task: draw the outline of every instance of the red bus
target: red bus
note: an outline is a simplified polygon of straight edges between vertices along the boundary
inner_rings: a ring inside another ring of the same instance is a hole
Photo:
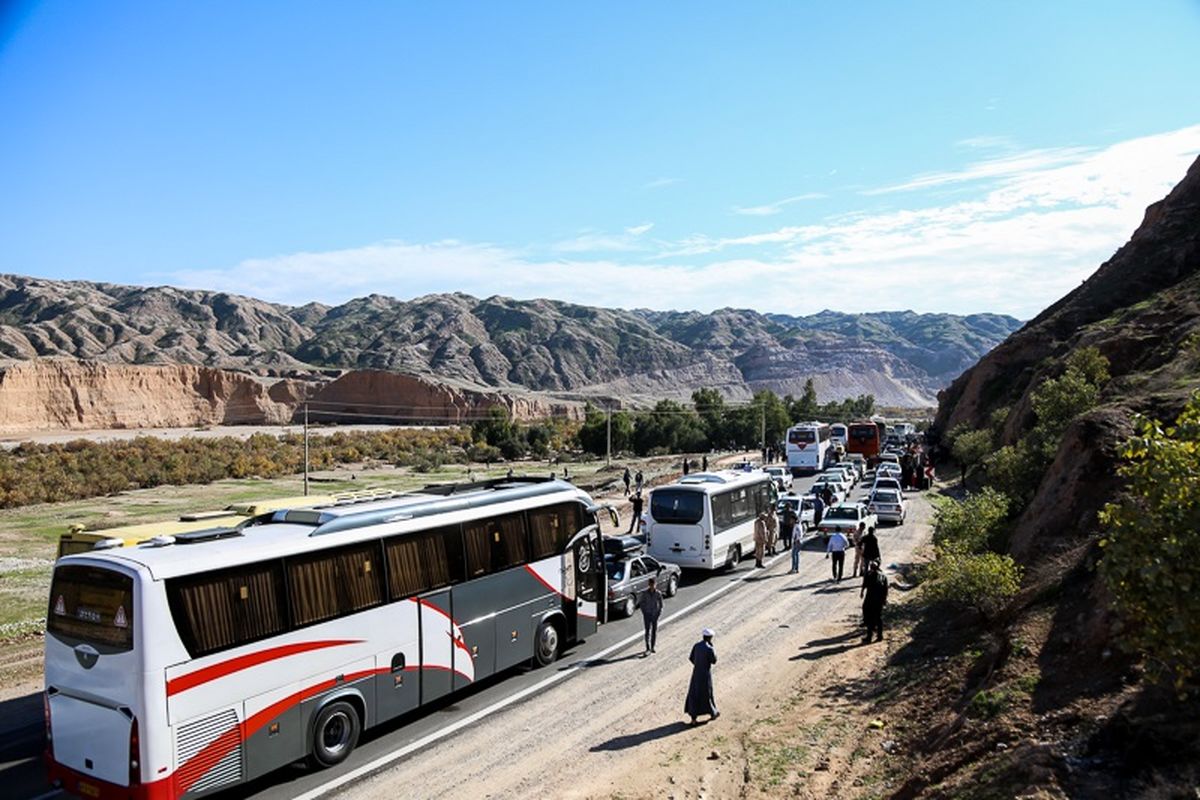
[[[885,435],[886,427],[884,423],[872,421],[851,422],[848,431],[848,440],[846,450],[848,454],[861,454],[869,466],[874,466],[878,461]]]

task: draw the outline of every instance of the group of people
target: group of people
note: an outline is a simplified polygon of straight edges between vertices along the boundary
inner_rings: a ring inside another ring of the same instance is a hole
[[[873,530],[866,530],[865,525],[860,523],[858,527],[849,537],[837,530],[830,534],[826,547],[826,558],[831,559],[832,581],[842,581],[846,552],[853,547],[854,559],[852,567],[852,578],[857,577],[860,571],[864,573],[870,563],[880,561],[881,557],[877,536]]]

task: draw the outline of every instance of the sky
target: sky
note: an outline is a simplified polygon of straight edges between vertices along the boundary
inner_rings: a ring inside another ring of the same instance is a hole
[[[763,3],[302,2],[0,2],[0,273],[225,290],[290,304],[337,303],[374,292],[404,298],[439,292],[550,298],[603,306],[709,310],[729,306],[781,313],[910,309],[954,313],[999,312],[1027,319],[1081,282],[1129,238],[1149,204],[1166,195],[1200,153],[1200,2],[1195,0],[975,3],[953,2]]]

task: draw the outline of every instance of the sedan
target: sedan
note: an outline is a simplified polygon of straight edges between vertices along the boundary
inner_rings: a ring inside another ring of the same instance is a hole
[[[876,478],[871,490],[871,495],[880,490],[894,490],[903,497],[903,493],[900,481],[896,478],[888,476]]]
[[[625,616],[632,616],[639,605],[651,578],[656,578],[659,589],[665,598],[676,595],[682,569],[677,565],[658,561],[654,557],[635,552],[607,553],[605,557],[605,565],[608,581],[608,608]]]
[[[822,475],[813,483],[811,493],[814,494],[820,494],[826,486],[832,491],[834,503],[840,503],[846,498],[850,490],[849,484],[833,476]]]
[[[844,465],[835,465],[826,469],[822,474],[825,475],[831,475],[835,477],[839,477],[851,487],[857,480],[856,471],[849,467]]]
[[[781,493],[792,488],[793,482],[793,477],[789,468],[781,466],[767,466],[762,470],[770,475]]]
[[[886,521],[899,525],[904,523],[906,515],[906,504],[903,496],[899,491],[890,489],[880,489],[871,493],[868,502],[868,509],[877,516],[880,521]]]

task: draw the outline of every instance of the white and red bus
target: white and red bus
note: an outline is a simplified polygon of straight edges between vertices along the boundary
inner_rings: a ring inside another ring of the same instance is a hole
[[[179,534],[144,543],[63,557],[55,566],[50,595],[45,650],[47,761],[51,783],[84,798],[188,798],[251,780],[303,757],[319,767],[337,764],[348,756],[363,731],[523,662],[549,664],[566,644],[595,632],[605,593],[602,548],[591,497],[568,483],[544,479],[512,479],[434,487],[388,500],[275,511],[243,526]]]
[[[814,473],[823,470],[828,463],[831,444],[831,430],[828,424],[816,422],[794,424],[787,432],[786,441],[787,463],[793,474]]]

